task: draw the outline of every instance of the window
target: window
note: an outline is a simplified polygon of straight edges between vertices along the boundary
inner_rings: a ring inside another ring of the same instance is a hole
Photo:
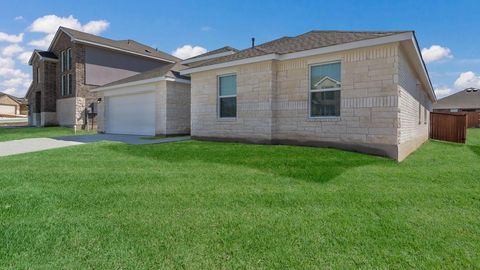
[[[68,48],[66,52],[66,59],[67,63],[66,64],[67,70],[70,70],[72,67],[72,61],[71,48]]]
[[[62,76],[61,87],[61,92],[62,96],[65,96],[66,94],[67,81],[66,80],[66,75],[64,75]]]
[[[419,101],[418,112],[418,123],[420,126],[421,122],[421,105]]]
[[[224,118],[232,118],[236,117],[237,109],[237,96],[236,75],[227,75],[223,76],[220,76],[218,80],[218,92],[219,98],[218,102],[219,110],[219,117]]]
[[[426,126],[427,122],[427,110],[424,106],[424,123]]]
[[[37,67],[36,70],[36,82],[37,84],[40,83],[40,67]]]
[[[62,51],[61,54],[61,71],[64,72],[65,70],[66,58],[65,51]]]
[[[70,95],[72,94],[72,74],[68,74],[67,82],[68,82],[67,94]]]
[[[341,64],[338,62],[325,64],[310,66],[310,87],[309,91],[310,109],[310,117],[333,117],[340,116],[340,101],[341,79]]]

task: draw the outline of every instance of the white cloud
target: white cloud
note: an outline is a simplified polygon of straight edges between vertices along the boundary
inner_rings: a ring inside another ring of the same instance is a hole
[[[82,28],[83,31],[92,34],[98,34],[104,31],[108,28],[110,24],[108,21],[104,20],[99,20],[95,21],[91,21],[84,25]]]
[[[17,20],[21,20],[25,17],[21,16],[17,16],[13,19],[17,21]]]
[[[25,50],[22,47],[17,44],[12,44],[8,46],[3,48],[1,52],[2,54],[6,56],[10,56],[10,57],[16,54],[23,52]]]
[[[173,55],[181,59],[186,59],[202,54],[207,52],[207,49],[204,48],[199,46],[185,45],[182,47],[180,47],[173,51],[172,54]]]
[[[442,87],[436,87],[435,89],[435,93],[437,97],[437,98],[441,98],[449,95],[453,93],[453,89],[450,88],[445,86],[440,86]]]
[[[0,32],[0,42],[4,42],[17,43],[24,41],[23,40],[24,33],[21,33],[17,35],[11,34],[12,35],[2,32]]]
[[[81,24],[80,21],[71,15],[67,17],[61,17],[54,15],[48,15],[41,17],[37,18],[28,28],[30,32],[36,32],[48,34],[41,39],[33,40],[28,45],[35,46],[41,48],[47,48],[53,39],[57,29],[61,26],[85,32],[93,34],[98,34],[104,31],[108,28],[110,23],[108,21],[104,20],[89,21],[84,25]]]
[[[23,85],[23,79],[19,77],[15,78],[13,78],[0,82],[0,85],[7,87],[13,88],[16,87]]]
[[[9,95],[14,95],[15,97],[17,90],[14,88],[10,88],[0,91],[2,92]]]
[[[54,34],[49,34],[40,39],[30,41],[28,44],[35,47],[46,49],[50,44],[54,37]]]
[[[26,65],[30,59],[33,52],[29,51],[25,51],[27,52],[22,52],[21,54],[17,56],[17,59],[21,61],[21,62],[23,62],[21,63]]]
[[[460,75],[456,80],[454,84],[454,86],[458,89],[463,89],[471,87],[480,88],[480,76],[471,71],[467,71],[460,74]]]
[[[429,48],[423,48],[421,52],[424,60],[427,63],[429,63],[442,60],[444,59],[448,59],[453,58],[453,56],[450,49],[446,47],[442,47],[439,45],[433,45]]]
[[[208,32],[213,30],[213,28],[209,26],[202,26],[200,29],[201,31]]]
[[[4,58],[0,57],[0,68],[13,68],[15,64],[15,61],[11,58],[8,57]]]
[[[30,74],[25,73],[19,69],[0,67],[0,79],[4,78],[0,82],[0,91],[10,94],[18,96],[24,96],[31,82]],[[7,89],[2,89],[4,87]]]

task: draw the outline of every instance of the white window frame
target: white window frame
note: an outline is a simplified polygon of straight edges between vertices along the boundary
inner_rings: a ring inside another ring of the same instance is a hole
[[[37,66],[36,71],[36,83],[39,84],[40,82],[40,68],[41,67]]]
[[[64,72],[65,70],[65,59],[66,61],[65,56],[66,55],[65,51],[61,51],[61,72]]]
[[[66,88],[67,95],[72,95],[73,91],[72,83],[73,75],[71,73],[66,75],[67,77],[67,90]]]
[[[64,96],[66,95],[66,82],[67,78],[66,80],[66,75],[62,75],[61,78],[61,95]]]
[[[234,95],[229,95],[221,96],[220,93],[220,78],[224,77],[235,76],[236,78],[236,83],[238,78],[236,73],[231,73],[227,74],[217,75],[217,118],[220,119],[231,119],[233,120],[237,118],[238,112],[238,99],[237,94],[238,96],[238,91],[237,82],[236,85],[236,94]],[[221,114],[221,104],[220,102],[221,98],[230,98],[235,96],[236,100],[236,108],[235,117],[222,117]]]
[[[68,48],[66,51],[66,70],[70,70],[71,68],[71,57],[72,59],[71,52],[71,48]]]
[[[340,77],[340,81],[341,86],[339,88],[319,89],[312,89],[311,86],[312,85],[311,80],[311,71],[313,67],[325,65],[330,64],[339,63],[340,65],[340,76],[341,76],[342,67],[342,63],[341,60],[334,60],[336,61],[332,61],[310,64],[308,67],[308,104],[307,108],[308,112],[308,117],[312,119],[336,119],[341,117],[341,99],[342,81],[342,77]],[[321,92],[329,92],[332,91],[340,91],[340,107],[339,112],[340,110],[340,115],[336,116],[312,116],[311,103],[311,99],[312,93]]]

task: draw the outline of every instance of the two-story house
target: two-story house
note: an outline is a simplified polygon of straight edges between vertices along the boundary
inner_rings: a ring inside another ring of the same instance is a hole
[[[29,62],[33,71],[33,81],[26,95],[29,102],[29,124],[33,126],[47,126],[56,125],[81,128],[95,121],[94,114],[88,114],[88,108],[98,100],[95,93],[90,91],[99,86],[123,79],[147,71],[176,63],[181,60],[173,56],[132,40],[113,40],[66,28],[60,26],[47,51],[34,50]]]

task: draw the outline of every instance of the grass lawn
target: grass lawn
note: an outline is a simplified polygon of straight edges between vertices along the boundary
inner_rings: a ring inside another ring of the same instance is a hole
[[[64,136],[75,135],[74,131],[70,128],[58,127],[32,128],[33,127],[9,128],[4,128],[0,127],[0,141],[7,141],[11,140],[31,138],[48,137],[53,137]],[[77,130],[77,135],[88,134],[92,134],[96,132],[88,132],[80,130]]]
[[[469,130],[468,145],[461,145],[431,141],[400,164],[384,158],[329,149],[283,146],[269,146],[191,141],[156,145],[130,145],[104,142],[0,158],[0,268],[76,269],[81,268],[107,269],[118,268],[141,269],[177,268],[202,269],[275,268],[279,269],[346,268],[382,269],[389,268],[445,269],[480,268],[480,130]]]

